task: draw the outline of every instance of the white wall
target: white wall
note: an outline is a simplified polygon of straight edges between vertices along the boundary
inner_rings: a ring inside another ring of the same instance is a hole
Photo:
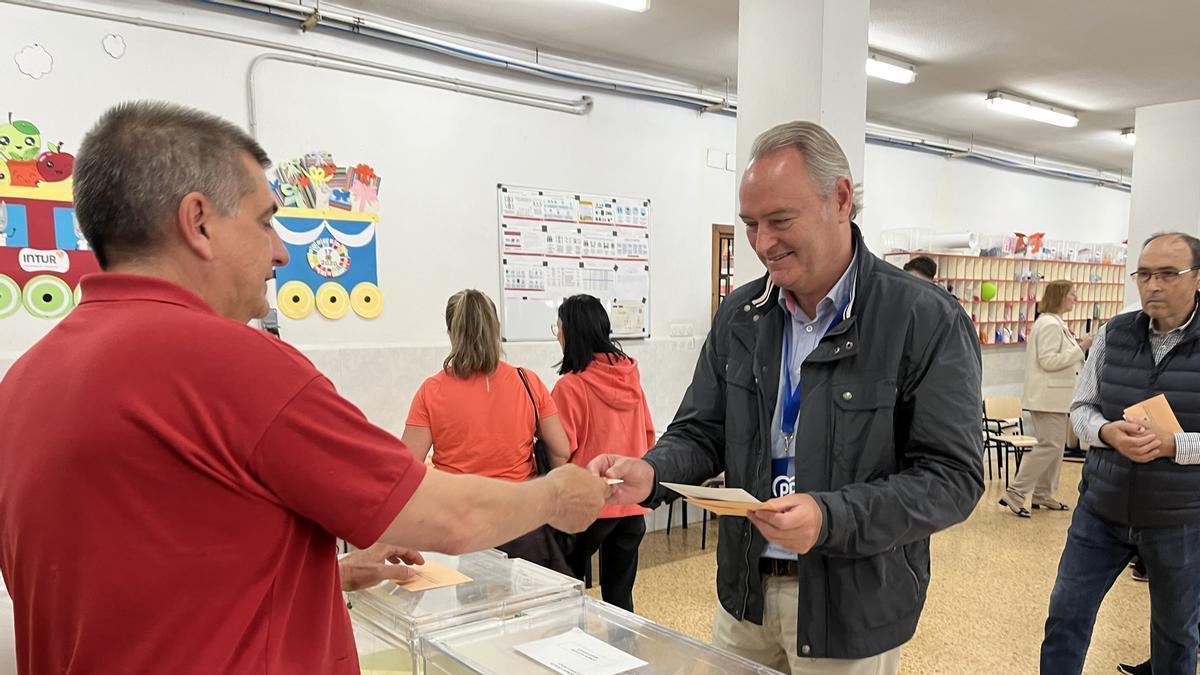
[[[707,149],[735,150],[735,120],[670,105],[506,75],[499,71],[337,35],[301,35],[291,27],[186,4],[57,0],[66,4],[214,29],[559,97],[593,96],[596,104],[589,116],[574,116],[411,85],[281,63],[265,64],[257,76],[261,140],[273,158],[284,159],[313,150],[329,150],[339,162],[368,162],[381,174],[380,279],[388,309],[373,323],[351,315],[336,323],[313,317],[300,322],[283,320],[283,337],[302,348],[373,420],[394,431],[401,429],[412,393],[439,366],[447,345],[441,318],[446,296],[467,286],[498,294],[495,185],[500,182],[648,197],[653,200],[652,339],[626,344],[641,362],[653,414],[660,429],[668,423],[688,382],[709,319],[711,223],[731,223],[736,209],[733,173],[704,166]],[[0,89],[15,117],[35,120],[51,138],[76,149],[89,125],[111,104],[131,98],[160,98],[203,108],[245,125],[247,118],[246,73],[252,59],[265,48],[7,5],[3,6],[6,22],[22,26],[23,42],[40,42],[55,56],[54,71],[37,82],[17,72],[11,61],[0,63]],[[1126,193],[867,144],[865,177],[868,243],[877,245],[880,230],[904,226],[1001,232],[1036,230],[1057,238],[1124,240],[1130,202]],[[51,326],[20,313],[0,323],[0,372]],[[986,349],[985,374],[989,387],[1018,387],[1023,351]],[[548,379],[559,354],[554,342],[507,345],[509,360],[531,366]],[[99,47],[108,32],[123,34],[129,49],[122,60],[112,60]],[[692,323],[695,337],[666,338],[673,323]]]
[[[196,7],[147,2],[70,2],[77,6],[171,21],[343,54],[418,70],[567,98],[588,94],[596,100],[591,114],[577,116],[408,84],[278,62],[266,62],[256,74],[260,140],[274,159],[285,159],[315,150],[329,150],[339,162],[367,162],[382,176],[378,266],[387,309],[379,319],[370,322],[351,315],[335,323],[315,316],[299,322],[282,319],[283,336],[309,353],[347,395],[384,426],[398,432],[415,388],[442,363],[446,340],[442,318],[446,297],[467,286],[498,296],[496,186],[498,182],[652,198],[652,340],[627,345],[643,358],[656,421],[667,423],[690,376],[698,346],[696,338],[667,338],[670,324],[687,323],[703,336],[709,320],[711,225],[733,214],[733,172],[705,167],[707,148],[732,152],[735,121],[729,116],[699,115],[685,108],[505,75],[499,71],[335,35],[304,35],[283,25]],[[130,98],[162,98],[202,108],[245,125],[247,121],[246,70],[264,48],[33,9],[4,6],[6,19],[22,24],[28,42],[40,41],[55,57],[54,72],[35,82],[9,66],[0,67],[0,84],[16,117],[33,119],[50,135],[76,149],[86,129],[108,105]],[[21,313],[5,321],[0,332],[0,358],[12,359],[51,326]],[[559,354],[547,328],[547,344],[510,344],[509,358],[533,367],[548,379]],[[129,46],[123,60],[112,60],[99,47],[108,32],[123,34]]]
[[[971,231],[986,234],[1046,232],[1046,237],[1099,242],[1118,242],[1126,239],[1129,217],[1130,193],[1094,185],[1012,171],[964,159],[950,159],[935,155],[868,143],[864,179],[865,225],[868,244],[879,248],[881,230],[901,228],[931,228],[938,232]]]

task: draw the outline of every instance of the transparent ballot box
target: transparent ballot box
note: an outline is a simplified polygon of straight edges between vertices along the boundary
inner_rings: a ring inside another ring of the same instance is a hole
[[[417,592],[410,591],[389,580],[369,589],[348,593],[348,599],[362,670],[369,673],[422,673],[417,639],[427,633],[485,619],[511,617],[530,608],[582,596],[582,582],[523,560],[509,558],[499,551],[490,550],[459,556],[424,553],[426,561],[451,567],[472,579],[469,583]]]
[[[454,675],[479,673],[493,675],[535,675],[572,672],[572,668],[552,669],[517,649],[531,649],[528,644],[552,638],[556,641],[594,638],[608,647],[644,663],[622,671],[639,675],[677,675],[774,674],[779,672],[675,632],[631,613],[586,596],[536,608],[515,617],[486,620],[423,636],[421,645],[427,675]],[[580,667],[575,672],[610,672],[614,671]]]

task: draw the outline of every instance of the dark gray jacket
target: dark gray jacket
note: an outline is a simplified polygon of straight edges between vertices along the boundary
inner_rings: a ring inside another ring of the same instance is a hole
[[[1184,432],[1200,432],[1200,321],[1193,320],[1178,343],[1156,364],[1149,338],[1151,318],[1142,311],[1117,315],[1104,328],[1105,349],[1099,385],[1102,414],[1109,420],[1122,420],[1126,408],[1158,394],[1165,394]],[[1079,503],[1094,514],[1117,525],[1133,527],[1171,527],[1200,524],[1200,466],[1176,464],[1173,459],[1160,458],[1148,463],[1135,463],[1112,448],[1094,447],[1088,451],[1081,481]]]
[[[865,659],[909,641],[915,630],[930,580],[929,535],[966,519],[982,494],[981,369],[979,342],[968,316],[948,293],[872,256],[854,225],[858,271],[849,317],[825,337],[803,364],[803,406],[797,430],[796,490],[813,495],[825,518],[816,547],[799,560],[798,654],[812,657]],[[771,496],[770,427],[777,396],[785,315],[777,302],[779,290],[765,277],[735,290],[721,305],[676,418],[647,457],[659,481],[697,484],[724,471],[728,487],[741,487],[764,501]],[[760,624],[763,618],[762,580],[757,564],[767,542],[746,518],[721,518],[718,554],[718,597],[731,615]],[[659,486],[645,504],[653,506],[668,496]]]

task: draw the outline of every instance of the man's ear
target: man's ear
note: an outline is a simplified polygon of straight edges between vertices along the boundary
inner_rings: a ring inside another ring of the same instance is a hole
[[[211,229],[216,211],[205,195],[199,192],[190,192],[181,199],[177,213],[176,230],[185,246],[203,260],[213,260],[214,254]]]

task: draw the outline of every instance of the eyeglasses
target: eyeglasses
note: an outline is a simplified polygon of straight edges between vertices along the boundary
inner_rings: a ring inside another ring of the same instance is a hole
[[[1152,278],[1164,283],[1175,283],[1183,274],[1200,269],[1200,267],[1194,266],[1189,268],[1181,270],[1173,270],[1173,269],[1154,271],[1144,270],[1138,270],[1129,274],[1140,284],[1148,283]]]

